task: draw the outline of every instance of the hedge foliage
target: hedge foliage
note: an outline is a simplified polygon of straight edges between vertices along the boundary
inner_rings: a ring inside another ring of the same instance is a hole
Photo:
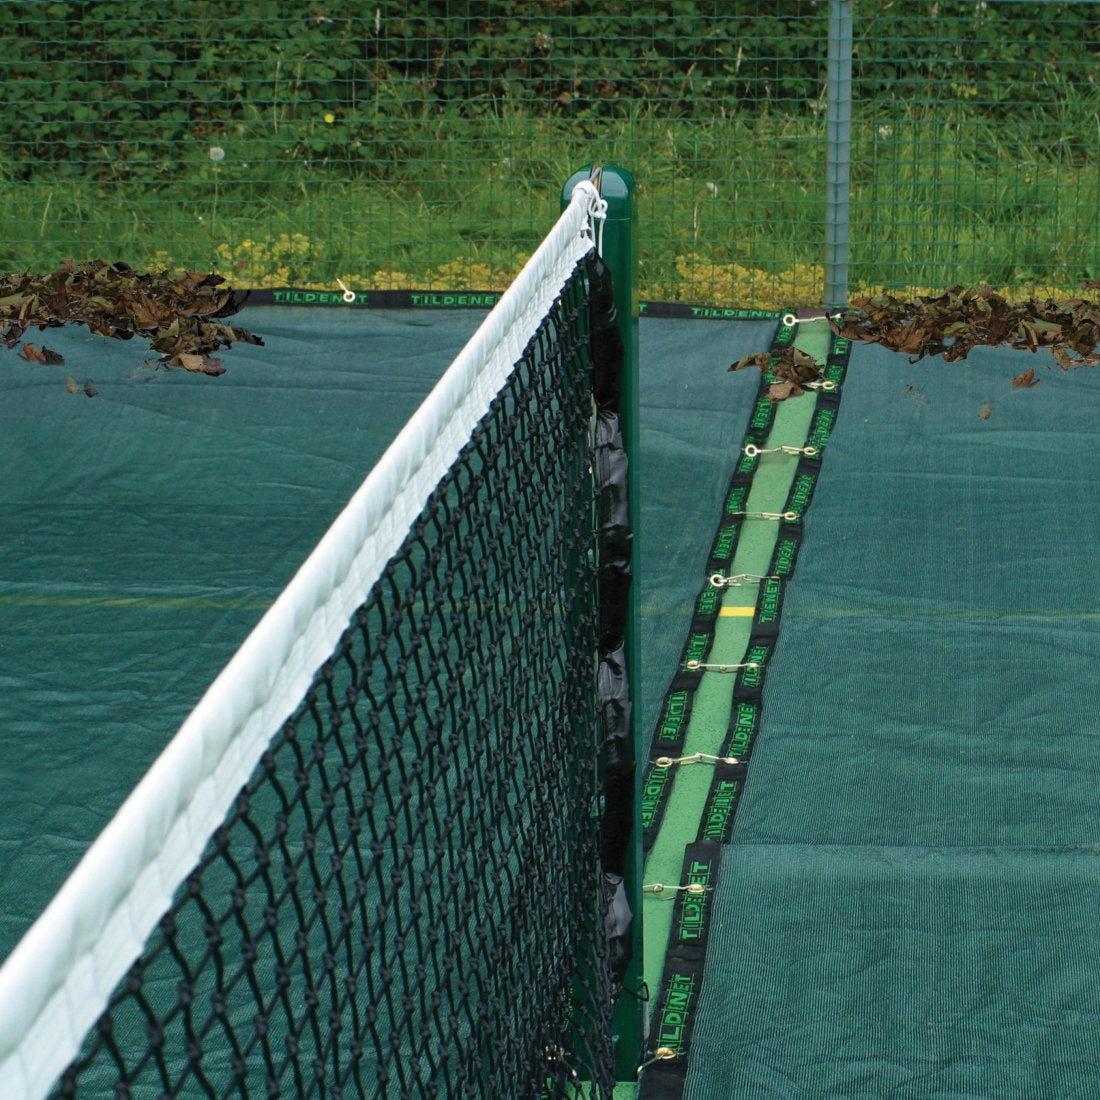
[[[827,0],[774,0],[770,3],[685,0],[532,0],[520,6],[495,0],[409,0],[350,6],[292,0],[25,2],[4,3],[6,77],[0,77],[6,164],[1,170],[17,180],[71,175],[103,181],[177,179],[181,169],[201,170],[207,150],[221,141],[252,142],[250,162],[317,168],[338,162],[344,176],[385,175],[389,147],[419,133],[443,140],[448,121],[515,116],[597,127],[609,117],[643,114],[674,120],[745,114],[821,114],[828,10]],[[1039,79],[1063,97],[1094,100],[1100,29],[1091,4],[858,0],[856,7],[856,98],[889,99],[903,109],[939,98],[965,102],[993,124],[1003,111],[1029,112],[1027,87]]]

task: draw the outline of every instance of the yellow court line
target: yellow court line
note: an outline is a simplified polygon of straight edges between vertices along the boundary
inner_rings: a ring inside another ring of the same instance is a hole
[[[131,597],[91,596],[86,597],[62,596],[0,595],[0,606],[31,607],[117,608],[132,607],[147,609],[180,609],[207,608],[265,610],[271,606],[272,600],[253,597]]]
[[[742,606],[722,606],[719,611],[719,616],[732,617],[751,617],[755,615],[756,609],[755,605],[746,607]]]

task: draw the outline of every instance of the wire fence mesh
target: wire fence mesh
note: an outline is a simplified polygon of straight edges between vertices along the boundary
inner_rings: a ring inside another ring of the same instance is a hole
[[[588,160],[622,162],[638,179],[643,298],[750,305],[820,305],[825,294],[826,178],[829,163],[827,51],[830,9],[847,2],[853,24],[849,288],[939,288],[955,282],[1063,289],[1100,274],[1100,81],[1100,10],[1094,4],[961,0],[666,0],[535,0],[519,9],[498,0],[395,0],[354,6],[279,0],[167,3],[154,19],[148,1],[16,2],[4,4],[3,44],[0,268],[45,270],[65,257],[123,259],[136,265],[215,268],[239,285],[371,289],[493,289],[509,282],[554,212],[560,182]]]

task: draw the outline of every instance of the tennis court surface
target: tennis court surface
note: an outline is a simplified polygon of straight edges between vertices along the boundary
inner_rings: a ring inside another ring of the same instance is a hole
[[[1009,380],[1038,361],[1025,353],[977,353],[969,365],[916,364],[878,349],[853,347],[836,390],[783,403],[764,437],[752,434],[759,378],[725,369],[743,354],[772,347],[779,321],[641,319],[639,498],[636,504],[643,676],[635,692],[643,746],[663,720],[697,617],[747,438],[764,448],[807,445],[815,403],[833,402],[828,432],[815,455],[759,454],[729,560],[759,559],[768,575],[779,524],[753,515],[753,492],[785,503],[807,460],[817,468],[799,507],[796,561],[783,574],[777,631],[769,625],[758,695],[740,671],[698,670],[683,753],[728,753],[739,704],[760,703],[751,739],[742,738],[724,834],[708,840],[705,821],[718,769],[705,762],[675,765],[648,859],[666,887],[692,881],[683,853],[700,842],[713,862],[692,953],[684,944],[686,898],[645,894],[646,974],[654,1011],[649,1050],[674,1049],[642,1074],[643,1095],[791,1097],[1087,1096],[1100,1087],[1097,857],[1099,843],[1096,670],[1100,649],[1100,584],[1092,558],[1100,533],[1089,469],[1100,405],[1093,372],[1039,371],[1039,386],[1013,390]],[[233,351],[219,380],[137,369],[137,351],[69,330],[45,335],[67,361],[60,371],[10,360],[3,376],[4,539],[0,572],[0,676],[5,742],[0,799],[0,955],[7,954],[295,570],[484,315],[476,311],[388,311],[254,307],[241,316],[266,345]],[[742,663],[760,637],[763,602],[743,585],[722,586],[711,662]],[[788,335],[826,362],[831,352],[821,326],[799,325]],[[95,380],[98,398],[65,392],[65,372]],[[677,965],[693,978],[686,998],[675,998]]]

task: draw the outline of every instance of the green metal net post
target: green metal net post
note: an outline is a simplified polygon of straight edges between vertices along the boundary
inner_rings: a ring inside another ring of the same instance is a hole
[[[624,364],[620,402],[621,431],[628,458],[628,495],[634,520],[633,564],[639,560],[637,543],[638,457],[638,251],[636,233],[635,181],[629,172],[615,165],[586,166],[571,176],[563,187],[562,203],[565,207],[577,183],[591,179],[608,205],[602,233],[601,256],[611,272],[618,322],[624,348]],[[643,1041],[645,1005],[639,994],[642,983],[642,859],[639,818],[641,770],[635,769],[633,835],[624,870],[624,884],[633,916],[631,934],[633,953],[614,1015],[617,1081],[634,1083]],[[626,659],[629,684],[640,684],[640,651],[637,577],[631,589],[626,634]],[[631,746],[637,746],[636,729],[631,727]]]

